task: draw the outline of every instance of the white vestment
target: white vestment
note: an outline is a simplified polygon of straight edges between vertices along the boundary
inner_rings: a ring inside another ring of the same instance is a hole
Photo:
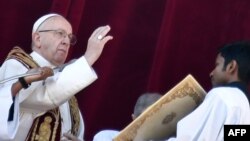
[[[250,113],[249,102],[246,96],[240,89],[232,87],[219,87],[211,90],[207,95],[205,99],[201,105],[191,113],[178,122],[177,127],[177,136],[168,140],[169,141],[224,141],[224,125],[229,124],[250,124]]]
[[[71,128],[71,120],[68,100],[77,93],[97,79],[97,75],[93,70],[88,64],[84,57],[82,56],[74,62],[65,67],[61,72],[57,73],[53,76],[46,79],[45,81],[33,82],[30,87],[26,89],[22,89],[19,93],[20,113],[20,118],[18,130],[16,135],[14,141],[24,141],[35,118],[47,111],[54,108],[59,106],[60,112],[62,119],[62,127],[61,132],[64,133],[68,132]],[[0,70],[4,70],[3,79],[20,74],[23,74],[27,72],[27,68],[17,60],[12,59],[5,61]],[[39,66],[43,67],[44,66],[55,67],[46,60],[36,52],[31,53],[32,58],[37,62]],[[80,126],[78,134],[78,138],[83,140],[84,126],[83,120],[81,116]],[[17,80],[7,82],[11,84]]]
[[[113,130],[103,130],[99,132],[94,136],[93,141],[112,141],[114,137],[118,135],[119,133],[119,131]]]
[[[19,104],[17,103],[18,101],[18,96],[16,96],[15,101],[13,101],[12,95],[11,92],[11,86],[13,85],[8,85],[4,86],[4,84],[0,86],[0,102],[1,106],[0,107],[0,141],[5,140],[10,140],[14,138],[17,131],[18,126],[19,122]],[[13,102],[15,102],[14,109],[13,120],[9,121],[8,120],[10,108],[13,103]]]

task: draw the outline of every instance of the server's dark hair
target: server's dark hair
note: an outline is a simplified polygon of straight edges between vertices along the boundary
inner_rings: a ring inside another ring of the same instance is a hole
[[[250,80],[250,42],[244,41],[238,41],[240,42],[236,42],[229,44],[228,44],[219,49],[219,51],[220,55],[224,58],[225,62],[224,63],[224,68],[233,60],[235,60],[237,62],[238,66],[238,76],[241,81],[247,84]]]

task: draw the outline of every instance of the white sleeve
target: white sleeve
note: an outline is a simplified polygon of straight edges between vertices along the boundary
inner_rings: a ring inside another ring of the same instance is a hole
[[[1,77],[1,80],[4,79],[14,76],[21,74],[23,74],[27,72],[28,70],[25,66],[18,61],[14,59],[10,59],[6,61],[5,61],[1,67],[0,73]],[[5,85],[11,85],[17,81],[17,79],[9,81],[5,83],[3,84]],[[21,95],[19,100],[24,99],[23,97],[22,99],[23,95],[22,97]],[[30,94],[26,94],[25,96],[24,94],[24,97],[26,97]]]
[[[96,74],[93,70],[88,64],[84,57],[82,57],[78,59],[73,63],[65,67],[62,72],[57,73],[52,77],[47,78],[45,81],[41,81],[32,83],[30,87],[28,89],[24,89],[20,91],[21,96],[22,94],[22,99],[19,99],[23,102],[21,106],[28,109],[32,106],[32,110],[40,110],[45,111],[49,109],[51,109],[58,106],[62,104],[68,100],[74,95],[81,90],[89,85],[98,78]]]
[[[0,111],[0,140],[8,140],[13,139],[17,131],[17,130],[19,123],[19,108],[18,97],[16,97],[14,103],[15,101],[14,110],[14,116],[12,121],[8,121],[9,114],[11,105],[13,104],[12,96],[11,91],[11,85],[3,87],[0,88],[0,104],[1,102]]]
[[[103,130],[101,131],[96,134],[95,135],[93,139],[93,141],[112,141],[119,133],[119,131],[113,130]]]

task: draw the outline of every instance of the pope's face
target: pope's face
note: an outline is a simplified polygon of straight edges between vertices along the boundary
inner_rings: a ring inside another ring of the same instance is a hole
[[[51,63],[56,66],[60,65],[64,63],[67,57],[70,46],[70,39],[66,36],[62,36],[63,32],[66,35],[71,34],[72,32],[72,28],[69,22],[63,18],[58,16],[56,17],[52,17],[43,23],[43,25],[37,30],[41,32],[39,32],[38,33],[40,37],[40,45],[38,48],[38,53],[40,54],[47,60]],[[52,30],[50,31],[42,32],[43,30]]]

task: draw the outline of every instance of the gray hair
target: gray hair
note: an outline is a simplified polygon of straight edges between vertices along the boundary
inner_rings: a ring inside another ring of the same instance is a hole
[[[134,115],[137,117],[147,108],[155,102],[162,97],[162,95],[158,93],[144,93],[146,94],[142,94],[138,99],[135,105],[134,110]]]

